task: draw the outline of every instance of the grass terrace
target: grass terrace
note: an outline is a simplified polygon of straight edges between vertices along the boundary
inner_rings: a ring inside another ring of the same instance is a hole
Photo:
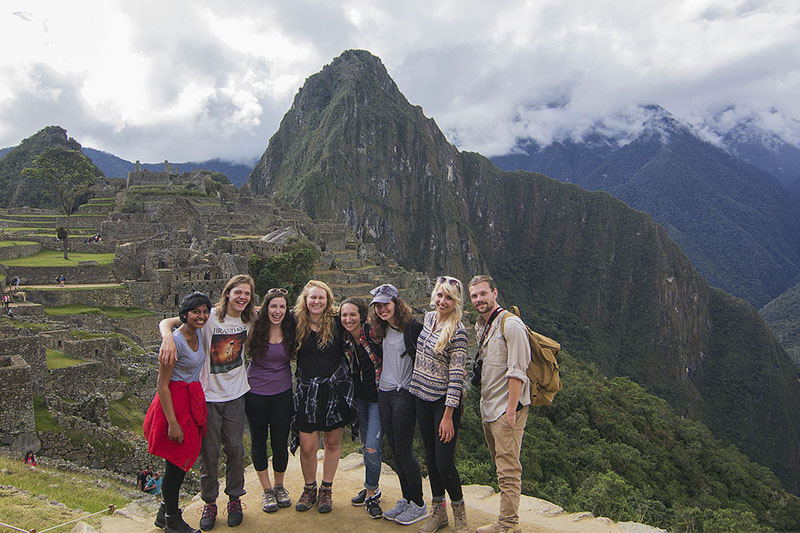
[[[74,366],[85,363],[86,361],[81,359],[75,358],[58,351],[48,348],[46,349],[47,365],[48,370],[50,370]]]
[[[152,312],[144,309],[138,308],[110,307],[106,306],[98,307],[93,307],[81,304],[74,304],[72,305],[45,307],[46,314],[54,316],[60,316],[80,314],[103,314],[109,318],[133,318],[147,316],[156,316]]]
[[[28,257],[3,260],[3,264],[8,266],[31,267],[56,267],[77,266],[80,261],[96,261],[99,266],[109,266],[113,264],[115,253],[96,254],[71,252],[69,260],[64,260],[62,251],[48,250],[43,250],[36,254]]]
[[[3,241],[0,241],[0,248],[5,247],[23,246],[28,245],[38,245],[39,243],[32,241],[12,241],[7,240]]]

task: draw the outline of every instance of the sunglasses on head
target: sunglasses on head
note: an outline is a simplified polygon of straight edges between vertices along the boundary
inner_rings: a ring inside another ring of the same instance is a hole
[[[284,288],[272,288],[268,290],[266,294],[268,295],[276,293],[281,293],[279,294],[287,295],[288,294],[288,290]]]
[[[457,279],[452,277],[446,276],[440,276],[437,281],[437,283],[442,284],[446,282],[447,283],[453,286],[460,288],[461,284],[461,282]]]

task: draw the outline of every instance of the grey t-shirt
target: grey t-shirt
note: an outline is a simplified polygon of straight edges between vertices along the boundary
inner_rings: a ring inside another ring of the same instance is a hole
[[[383,355],[382,370],[379,385],[379,390],[384,391],[396,391],[402,388],[407,389],[412,375],[414,363],[410,355],[400,356],[406,351],[403,332],[398,331],[388,326],[382,343],[383,351]]]
[[[199,381],[200,375],[205,358],[205,354],[201,337],[201,331],[196,329],[196,333],[198,340],[198,347],[197,351],[192,351],[182,333],[178,328],[173,331],[173,337],[177,350],[177,360],[171,377],[171,381],[182,381],[188,383]]]

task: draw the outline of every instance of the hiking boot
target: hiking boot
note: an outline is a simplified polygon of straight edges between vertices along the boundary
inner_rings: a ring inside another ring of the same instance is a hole
[[[162,501],[159,508],[155,519],[154,524],[157,528],[164,529],[166,522],[165,516],[166,514],[166,510],[164,501]]]
[[[269,513],[275,512],[278,510],[278,506],[274,491],[273,489],[264,489],[262,496],[262,511]]]
[[[382,509],[380,505],[380,498],[379,494],[370,498],[365,501],[365,505],[371,519],[379,519],[383,517],[383,513]]]
[[[462,499],[462,502],[457,504],[451,503],[452,508],[454,517],[454,526],[453,531],[459,533],[465,533],[469,532],[466,514],[466,508],[465,503]]]
[[[327,487],[323,485],[319,488],[319,492],[318,513],[326,513],[331,512],[332,508],[332,487]]]
[[[282,485],[277,485],[273,488],[273,492],[275,496],[278,507],[281,508],[289,507],[291,505],[291,501],[288,490]]]
[[[394,507],[384,512],[383,517],[388,520],[393,521],[404,511],[409,502],[409,501],[404,498],[398,500]]]
[[[226,508],[228,516],[227,521],[228,527],[235,527],[241,524],[243,519],[243,505],[240,499],[230,499]]]
[[[367,498],[367,489],[361,489],[357,495],[351,499],[351,503],[355,506],[360,506],[364,505]],[[379,503],[380,502],[381,492],[379,487],[374,491],[373,497],[377,497]]]
[[[502,525],[497,522],[483,526],[476,529],[476,533],[521,533],[521,528],[515,528],[511,526]]]
[[[427,519],[419,529],[419,533],[433,533],[443,527],[447,527],[449,524],[446,508],[445,501],[431,501],[431,512],[429,512]],[[412,501],[408,504],[411,505]]]
[[[317,487],[315,483],[312,487],[304,487],[303,491],[301,495],[296,504],[296,511],[304,512],[309,510],[317,500]]]
[[[182,511],[178,510],[177,514],[173,516],[171,515],[165,515],[165,533],[199,533],[199,530],[193,528],[186,523],[182,518]]]
[[[202,512],[202,516],[199,525],[200,529],[204,531],[208,531],[214,528],[217,515],[217,507],[216,503],[206,503],[203,508]]]

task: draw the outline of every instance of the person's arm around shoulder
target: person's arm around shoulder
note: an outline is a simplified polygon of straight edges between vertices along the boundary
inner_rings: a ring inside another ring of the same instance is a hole
[[[508,402],[505,414],[507,422],[513,427],[516,422],[517,406],[520,400],[524,384],[528,380],[526,371],[531,361],[530,345],[528,339],[526,327],[522,321],[516,317],[509,317],[504,324],[504,335],[506,342],[508,358],[506,375],[508,380]]]
[[[159,351],[159,363],[169,367],[173,367],[177,359],[177,348],[173,339],[172,330],[181,325],[181,321],[179,317],[170,317],[159,322],[159,332],[162,338],[162,342]]]

